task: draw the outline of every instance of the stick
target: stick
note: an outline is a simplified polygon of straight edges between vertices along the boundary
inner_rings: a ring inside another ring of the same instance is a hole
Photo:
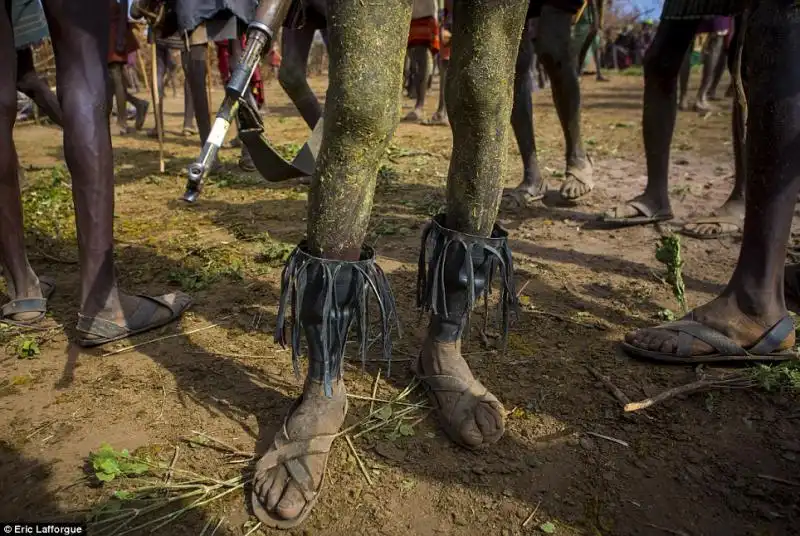
[[[588,328],[602,331],[606,331],[608,327],[598,324],[593,324],[585,323],[578,321],[572,319],[566,316],[541,310],[539,309],[532,308],[527,311],[532,313],[553,318],[569,323]]]
[[[586,431],[585,434],[610,441],[616,443],[625,447],[629,447],[629,444],[625,441],[608,436],[594,432]]]
[[[100,357],[106,357],[123,353],[148,344],[181,336],[189,335],[214,328],[219,326],[219,323],[215,323],[204,327],[191,330],[186,332],[182,332],[166,336],[160,337],[154,339],[130,346],[124,347],[120,349],[105,353]],[[226,317],[221,320],[223,320],[229,317]]]
[[[176,444],[174,455],[171,463],[167,471],[164,482],[165,485],[169,484],[172,476],[172,473],[178,459],[179,453],[179,448]]]
[[[689,536],[685,531],[671,529],[653,524],[648,523],[646,526],[677,536]]]
[[[742,386],[750,385],[745,377],[737,377],[726,380],[701,380],[673,388],[667,390],[651,398],[648,398],[638,402],[632,402],[625,405],[624,412],[632,412],[647,408],[671,398],[684,394],[692,393],[716,387],[723,387],[739,383]]]
[[[164,149],[162,117],[161,110],[160,93],[158,89],[157,54],[157,45],[156,45],[154,29],[150,28],[153,35],[153,41],[151,44],[151,72],[152,84],[150,84],[154,110],[155,122],[159,146],[159,169],[160,173],[165,173]],[[145,84],[147,84],[147,80],[145,76]]]
[[[247,532],[244,536],[249,536],[252,534],[261,527],[262,523],[262,522],[259,521],[256,525]]]
[[[373,483],[361,459],[356,450],[352,440],[349,435],[345,435],[345,439],[353,454],[356,460],[359,467],[366,479],[369,485],[372,487]]]
[[[531,522],[538,510],[541,504],[541,500],[539,500],[536,506],[532,512],[526,519],[522,524],[522,529],[526,528],[529,523]]]
[[[593,377],[605,385],[611,392],[616,399],[624,406],[631,403],[631,401],[627,395],[611,382],[611,380],[589,365],[585,365],[587,369]]]
[[[517,300],[521,295],[530,282],[530,279],[529,279],[525,281],[525,282],[522,286],[518,291],[516,295]]]
[[[370,401],[370,408],[369,412],[372,413],[374,410],[374,403],[376,398],[378,385],[381,373],[381,369],[379,368],[378,372],[375,378],[372,391],[372,397]]]
[[[193,430],[191,432],[206,439],[214,442],[224,447],[231,453],[236,455],[249,456],[252,454],[250,453],[242,451],[235,448],[227,443],[205,433]]]
[[[787,485],[792,486],[800,487],[800,482],[788,480],[781,478],[763,474],[759,474],[758,477],[759,478],[770,481]]]

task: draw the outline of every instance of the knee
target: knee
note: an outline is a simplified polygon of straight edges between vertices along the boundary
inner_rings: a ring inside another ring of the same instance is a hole
[[[671,54],[664,50],[652,47],[646,54],[643,63],[643,70],[645,81],[645,85],[655,85],[661,87],[668,88],[676,83],[683,61],[683,55]]]
[[[292,62],[283,61],[279,69],[278,76],[278,80],[282,88],[289,94],[303,89],[307,84],[305,72]]]

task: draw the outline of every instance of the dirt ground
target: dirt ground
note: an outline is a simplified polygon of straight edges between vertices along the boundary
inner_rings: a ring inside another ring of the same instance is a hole
[[[631,361],[614,346],[628,330],[656,323],[659,311],[679,309],[653,252],[661,230],[653,227],[605,230],[592,226],[593,216],[639,192],[645,181],[640,125],[642,78],[618,75],[606,85],[584,77],[584,139],[595,160],[598,187],[589,199],[576,206],[559,206],[554,194],[540,204],[499,215],[510,231],[524,307],[504,355],[481,342],[475,320],[467,355],[473,370],[510,410],[506,437],[488,451],[472,453],[451,445],[425,410],[412,410],[401,434],[383,429],[354,435],[355,457],[345,441],[334,443],[324,494],[306,525],[291,534],[358,535],[505,535],[552,533],[566,535],[791,535],[800,527],[800,415],[795,394],[749,389],[716,391],[675,398],[637,414],[624,414],[619,402],[585,368],[592,365],[635,401],[696,379],[700,371]],[[197,140],[179,136],[182,102],[167,96],[167,174],[158,174],[157,144],[143,134],[115,139],[117,267],[126,290],[155,293],[180,288],[193,295],[196,305],[181,322],[102,350],[84,351],[71,344],[78,297],[76,252],[59,131],[51,126],[20,125],[15,132],[16,147],[26,170],[30,255],[37,272],[57,278],[50,330],[32,333],[0,332],[5,350],[0,360],[0,519],[81,519],[130,484],[124,478],[99,486],[84,478],[86,457],[104,442],[169,465],[179,447],[178,467],[223,479],[249,472],[251,463],[231,464],[224,452],[186,445],[185,439],[204,432],[245,453],[264,451],[301,383],[292,373],[290,353],[272,342],[282,257],[305,233],[307,187],[296,182],[267,186],[257,175],[238,172],[236,148],[222,151],[225,170],[212,181],[195,207],[179,203],[185,180],[183,171],[198,152]],[[418,349],[424,326],[413,306],[419,234],[428,217],[442,206],[451,140],[448,128],[400,124],[381,173],[370,235],[398,298],[404,333],[396,342],[391,377],[375,351],[363,371],[354,359],[345,373],[352,394],[348,424],[356,424],[370,413],[369,397],[378,371],[377,398],[391,399],[412,381],[407,365]],[[673,146],[671,195],[678,218],[717,207],[732,186],[728,103],[712,114],[680,113]],[[738,240],[682,240],[689,306],[714,297],[728,279],[738,253]],[[155,534],[200,534],[211,521],[222,521],[215,534],[242,535],[253,528],[248,487],[189,513]],[[563,170],[563,140],[548,90],[535,95],[538,152],[552,188],[558,188]],[[309,132],[275,81],[269,88],[268,137],[289,152],[303,143]],[[514,186],[522,175],[518,151],[511,140],[506,185]],[[21,359],[25,343],[38,345],[39,355]],[[435,84],[426,110],[434,112],[438,92]],[[106,355],[131,344],[143,344],[130,351]],[[325,79],[315,79],[314,86],[323,95]],[[252,534],[274,534],[260,527]],[[425,400],[415,391],[408,399]]]

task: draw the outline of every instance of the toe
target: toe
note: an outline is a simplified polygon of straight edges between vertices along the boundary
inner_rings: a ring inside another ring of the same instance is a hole
[[[464,445],[471,448],[475,448],[481,445],[494,443],[500,439],[504,432],[504,410],[501,404],[494,400],[481,400],[476,405],[474,409],[474,414],[464,420],[459,431]]]
[[[287,486],[280,501],[275,508],[275,514],[286,520],[296,519],[301,513],[306,503],[304,498],[298,487],[297,483],[291,481]]]
[[[280,502],[286,488],[288,479],[288,473],[282,464],[274,473],[274,476],[271,485],[266,494],[266,505],[269,510],[274,510]]]

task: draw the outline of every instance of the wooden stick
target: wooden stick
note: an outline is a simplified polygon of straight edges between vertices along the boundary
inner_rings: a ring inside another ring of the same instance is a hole
[[[529,523],[531,522],[538,510],[541,504],[541,500],[539,500],[536,506],[532,512],[526,519],[522,524],[522,529],[526,528]]]
[[[154,36],[151,45],[151,74],[152,84],[150,84],[151,92],[152,97],[159,148],[159,170],[161,174],[165,172],[164,150],[163,130],[161,110],[160,93],[158,89],[157,52],[157,47]],[[154,31],[151,27],[151,34],[155,35]]]
[[[633,412],[650,407],[658,403],[677,396],[696,392],[718,387],[729,387],[738,386],[745,387],[753,383],[746,378],[742,376],[723,380],[701,380],[669,389],[651,398],[648,398],[638,402],[627,403],[624,408],[624,412]]]
[[[624,406],[631,403],[631,401],[627,395],[611,382],[611,380],[589,365],[586,365],[586,368],[594,378],[604,384],[618,401]]]
[[[613,442],[625,447],[630,447],[629,443],[622,440],[605,435],[590,431],[586,431],[585,434],[602,439]]]
[[[787,485],[792,486],[800,487],[800,482],[785,479],[764,474],[759,474],[758,477],[759,478],[770,481]]]
[[[181,332],[166,336],[160,337],[137,344],[125,347],[103,354],[102,357],[106,357],[126,352],[145,345],[181,336],[189,335],[214,328],[219,326],[219,323],[215,323],[204,327],[195,329],[185,332]]]
[[[378,383],[380,379],[381,373],[381,369],[379,368],[378,372],[375,378],[372,391],[372,397],[370,401],[370,408],[369,412],[372,413],[374,410],[374,404],[377,394]]]
[[[367,471],[366,468],[356,450],[352,440],[349,435],[345,435],[346,441],[350,448],[352,453],[356,460],[358,465],[366,479],[369,485],[372,487],[373,483]]]

